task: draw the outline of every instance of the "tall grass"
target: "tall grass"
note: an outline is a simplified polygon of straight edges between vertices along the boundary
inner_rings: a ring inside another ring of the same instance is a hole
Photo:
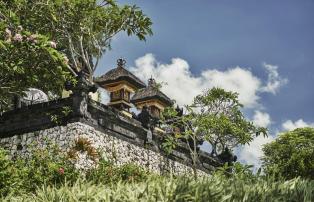
[[[128,201],[132,202],[143,201],[205,201],[268,201],[294,201],[298,202],[307,201],[314,201],[314,181],[305,180],[298,178],[289,181],[275,182],[271,180],[260,179],[252,181],[243,180],[234,178],[224,178],[220,176],[213,176],[195,180],[184,176],[176,178],[170,177],[155,176],[148,178],[146,182],[128,183],[121,182],[109,184],[95,183],[79,180],[75,184],[70,186],[66,184],[58,188],[53,186],[43,186],[37,189],[35,193],[26,195],[16,196],[7,196],[3,201],[57,201]]]

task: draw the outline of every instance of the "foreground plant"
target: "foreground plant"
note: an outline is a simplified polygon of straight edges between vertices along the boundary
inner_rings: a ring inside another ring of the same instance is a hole
[[[13,196],[9,196],[3,199],[5,201],[127,201],[131,202],[140,201],[195,201],[199,202],[218,201],[266,201],[292,201],[305,202],[314,200],[314,181],[303,180],[299,178],[284,182],[282,181],[262,180],[252,183],[242,180],[231,178],[227,179],[220,176],[215,176],[203,178],[196,180],[185,176],[177,178],[167,177],[149,177],[146,182],[134,183],[123,183],[122,181],[109,185],[105,185],[101,183],[95,184],[85,181],[77,181],[73,186],[66,184],[61,187],[49,186],[45,186],[38,188],[35,194],[26,194],[17,197]]]

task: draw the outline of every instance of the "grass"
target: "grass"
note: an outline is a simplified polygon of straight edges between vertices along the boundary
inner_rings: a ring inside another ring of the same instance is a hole
[[[172,177],[158,176],[153,176],[148,178],[145,182],[136,182],[126,183],[122,181],[115,183],[107,184],[97,183],[97,184],[83,180],[79,180],[73,185],[64,184],[60,187],[50,186],[43,186],[38,188],[35,193],[29,194],[25,194],[18,196],[8,196],[1,201],[27,201],[31,202],[58,201],[126,201],[132,202],[143,201],[207,201],[271,201],[294,201],[298,202],[305,201],[314,201],[314,181],[305,180],[298,178],[287,181],[279,181],[275,182],[271,180],[262,179],[250,180],[246,180],[234,178],[227,178],[220,176],[213,176],[199,179],[196,181],[188,177],[181,176],[176,178]]]

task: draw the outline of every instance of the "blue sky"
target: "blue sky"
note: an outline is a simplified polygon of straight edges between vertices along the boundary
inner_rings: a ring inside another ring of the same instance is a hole
[[[117,35],[112,42],[112,50],[104,55],[97,70],[96,75],[102,74],[115,66],[117,57],[124,57],[129,67],[136,75],[145,80],[151,74],[157,79],[168,83],[163,90],[170,96],[172,95],[183,103],[198,92],[213,86],[218,86],[231,90],[239,90],[241,99],[246,105],[244,111],[248,118],[260,125],[266,125],[270,130],[270,136],[267,140],[261,138],[241,150],[239,154],[243,156],[242,161],[257,164],[261,154],[260,149],[262,144],[270,141],[278,132],[302,126],[314,125],[314,94],[313,90],[314,82],[314,0],[266,0],[262,1],[252,0],[236,0],[232,1],[222,0],[217,1],[211,0],[160,0],[156,1],[140,0],[119,0],[119,4],[136,4],[152,19],[154,36],[148,38],[146,42],[140,42],[134,37],[127,37],[125,33]]]

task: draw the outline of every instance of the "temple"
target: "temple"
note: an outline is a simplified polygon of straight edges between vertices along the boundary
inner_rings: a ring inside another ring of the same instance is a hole
[[[155,79],[151,78],[148,81],[148,85],[146,88],[140,89],[135,93],[131,100],[131,102],[135,105],[138,110],[142,110],[143,106],[147,106],[148,110],[152,117],[159,118],[162,111],[167,107],[169,107],[173,105],[173,101],[163,93],[159,90],[156,82]]]
[[[57,144],[63,152],[75,147],[74,143],[79,139],[87,139],[95,150],[104,152],[108,159],[118,165],[129,163],[134,163],[157,173],[177,173],[187,174],[192,172],[192,167],[196,165],[198,173],[202,175],[210,173],[225,162],[203,151],[197,150],[201,164],[194,165],[189,148],[185,141],[180,141],[169,155],[163,146],[166,141],[166,137],[174,133],[160,129],[160,116],[164,109],[173,105],[173,101],[162,92],[154,79],[150,78],[147,85],[125,68],[126,61],[118,58],[116,67],[91,82],[82,71],[77,76],[77,83],[66,82],[65,89],[68,95],[58,99],[49,101],[42,99],[42,102],[29,102],[19,105],[13,109],[0,114],[0,146],[8,150],[11,156],[28,156],[30,145],[35,142],[44,147],[47,141]],[[102,104],[90,94],[96,92],[99,87],[103,88],[110,93],[110,100],[108,104]],[[90,169],[90,162],[97,163],[99,159],[94,160],[88,156],[84,156],[75,163],[79,168]],[[131,108],[136,108],[140,111],[137,115],[131,113]],[[177,107],[178,116],[183,116],[183,110]],[[184,127],[179,126],[177,131],[183,131]],[[20,102],[26,102],[22,98]]]
[[[117,59],[117,67],[109,71],[105,74],[96,79],[95,78],[95,82],[101,87],[107,90],[110,94],[110,102],[107,104],[119,110],[129,112],[129,110],[132,106],[130,102],[131,94],[140,89],[146,87],[144,83],[125,68],[126,61],[122,59]]]

